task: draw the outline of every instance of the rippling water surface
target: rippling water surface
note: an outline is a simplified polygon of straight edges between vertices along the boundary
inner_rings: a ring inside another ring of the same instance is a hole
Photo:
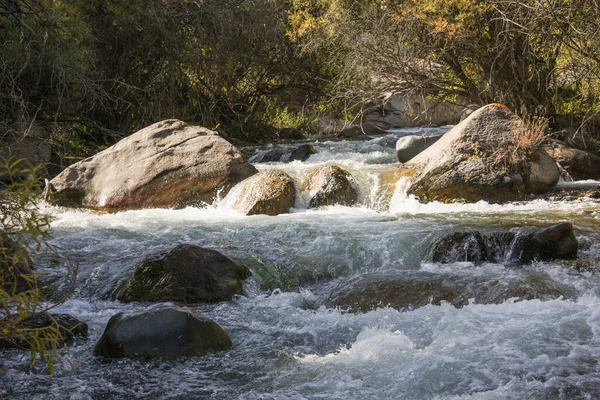
[[[427,259],[432,241],[446,233],[467,228],[488,232],[528,225],[545,225],[564,220],[573,222],[581,247],[581,258],[600,258],[600,204],[595,200],[559,201],[535,201],[502,205],[420,203],[404,194],[402,184],[390,185],[385,172],[396,167],[393,145],[397,137],[422,130],[410,129],[363,141],[315,142],[317,152],[305,162],[258,164],[258,169],[279,168],[291,174],[300,187],[308,171],[321,164],[334,162],[351,171],[362,193],[359,206],[307,210],[308,193],[301,193],[290,215],[242,217],[229,208],[237,190],[209,206],[176,210],[156,209],[107,214],[52,208],[54,243],[78,265],[79,273],[73,296],[57,310],[80,318],[90,325],[90,339],[60,352],[72,365],[60,366],[55,376],[49,376],[40,362],[32,373],[26,372],[27,356],[17,352],[4,352],[0,360],[0,395],[12,399],[463,399],[600,399],[600,280],[596,274],[568,269],[561,262],[539,263],[518,270],[499,264],[475,265],[463,262],[441,265]],[[254,276],[246,284],[244,295],[220,304],[194,307],[222,325],[234,343],[232,351],[191,359],[102,361],[90,355],[109,318],[119,311],[143,309],[144,304],[119,304],[114,295],[130,276],[137,262],[149,254],[185,242],[212,248],[251,267]],[[499,304],[470,304],[458,309],[447,303],[400,311],[382,305],[362,314],[330,306],[328,296],[339,284],[363,275],[395,279],[403,274],[432,274],[448,279],[475,277],[492,280],[533,279],[563,288],[570,296],[522,301],[511,298]],[[41,255],[39,263],[46,265],[49,277],[63,272],[50,269],[52,261]],[[435,128],[429,134],[442,133],[447,128]]]

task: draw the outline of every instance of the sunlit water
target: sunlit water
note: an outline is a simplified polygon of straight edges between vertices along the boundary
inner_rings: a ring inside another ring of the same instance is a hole
[[[564,220],[573,222],[582,247],[581,258],[600,258],[600,202],[588,199],[567,202],[535,201],[502,205],[421,203],[405,194],[402,178],[397,185],[387,188],[382,172],[396,167],[393,144],[400,135],[424,132],[414,128],[362,141],[322,141],[314,144],[318,152],[305,162],[258,164],[258,169],[279,168],[291,174],[301,188],[309,170],[332,161],[349,170],[361,192],[359,206],[306,210],[309,194],[302,191],[290,215],[245,217],[230,209],[237,190],[209,206],[176,210],[157,209],[104,214],[47,207],[53,217],[54,244],[78,266],[79,273],[73,296],[57,310],[80,318],[90,325],[90,339],[60,352],[71,364],[60,365],[55,376],[49,376],[40,362],[32,373],[27,372],[27,355],[11,350],[0,355],[0,395],[10,399],[471,399],[600,399],[600,279],[596,274],[568,269],[561,262],[539,263],[519,270],[499,264],[458,263],[442,265],[430,262],[428,254],[432,241],[446,233],[467,228],[488,232],[528,225],[545,225]],[[232,350],[204,357],[170,360],[130,360],[102,361],[90,355],[109,318],[119,311],[140,310],[146,305],[116,303],[115,295],[129,277],[138,261],[154,252],[169,249],[184,241],[215,249],[249,266],[254,276],[246,283],[245,295],[228,302],[194,307],[219,323],[228,332],[234,344]],[[449,304],[430,305],[412,310],[397,310],[383,306],[366,313],[353,313],[329,306],[328,295],[336,285],[359,275],[400,276],[404,271],[430,273],[447,277],[476,277],[503,280],[535,277],[568,289],[569,298],[521,301],[511,299],[496,305],[471,304],[459,309]],[[48,276],[61,276],[65,267],[50,268],[54,261],[41,254],[38,261],[45,266]],[[442,133],[447,128],[433,128],[429,134]],[[69,285],[56,281],[59,293]]]

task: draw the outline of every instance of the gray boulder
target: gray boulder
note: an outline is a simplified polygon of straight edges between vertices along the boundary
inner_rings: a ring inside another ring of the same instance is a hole
[[[348,206],[352,205],[358,200],[358,193],[352,182],[352,177],[349,172],[336,165],[327,165],[316,169],[309,173],[308,181],[305,188],[310,191],[311,195],[309,206],[312,208],[338,204]]]
[[[296,195],[296,189],[295,184],[292,178],[284,172],[277,170],[265,170],[249,178],[245,181],[241,183],[242,187],[233,207],[237,211],[247,215],[265,214],[274,216],[280,214],[289,212],[289,209],[294,206]]]
[[[190,126],[179,120],[168,120],[156,123],[133,134],[107,149],[69,167],[51,181],[44,192],[45,198],[52,203],[63,206],[116,210],[159,207],[178,207],[212,201],[219,190],[227,191],[237,183],[257,172],[253,166],[247,163],[235,147],[212,131],[202,127]]]
[[[405,164],[420,169],[410,183],[408,193],[430,200],[449,201],[459,200],[473,202],[481,200],[496,202],[516,200],[526,194],[535,193],[542,193],[554,187],[559,180],[560,174],[555,162],[542,150],[537,149],[534,143],[525,147],[517,143],[515,135],[525,130],[524,122],[504,106],[497,104],[481,107],[448,132],[438,141]]]
[[[248,268],[233,261],[216,251],[189,244],[182,244],[166,253],[161,253],[148,257],[137,266],[134,273],[118,295],[119,300],[124,302],[141,301],[157,302],[170,301],[185,303],[210,303],[229,300],[236,294],[242,294],[243,288],[243,281],[251,275]]]
[[[398,159],[401,163],[405,163],[439,140],[442,136],[434,136],[430,137],[423,135],[411,135],[400,138],[396,143],[396,154]]]
[[[155,305],[139,313],[129,314],[119,313],[111,317],[102,336],[94,348],[93,355],[110,358],[163,357],[201,356],[211,352],[221,351],[230,349],[232,344],[228,335],[218,324],[196,312],[167,303]]]

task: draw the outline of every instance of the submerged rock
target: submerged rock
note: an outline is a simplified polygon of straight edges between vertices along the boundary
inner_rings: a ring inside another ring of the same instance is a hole
[[[399,162],[404,163],[410,160],[423,151],[438,141],[443,136],[434,136],[430,137],[423,135],[411,135],[400,138],[396,143],[396,154]]]
[[[251,162],[261,163],[266,162],[277,162],[288,163],[294,161],[306,161],[312,154],[316,154],[317,152],[311,144],[303,144],[294,148],[274,148],[256,155],[250,158]]]
[[[235,147],[212,131],[202,127],[188,125],[179,120],[167,120],[154,124],[135,133],[100,153],[74,164],[50,181],[44,192],[44,197],[54,204],[70,207],[88,207],[98,209],[118,210],[159,207],[178,207],[212,201],[218,191],[226,191],[242,180],[256,173],[256,169],[245,161],[242,155]]]
[[[170,301],[185,303],[209,303],[230,300],[235,294],[242,294],[243,281],[251,275],[248,268],[233,261],[216,251],[189,244],[181,244],[168,252],[156,254],[145,259],[137,266],[135,272],[118,295],[119,300],[124,302],[141,301],[161,302]]]
[[[47,328],[52,328],[58,331],[60,337],[57,344],[60,346],[72,343],[75,336],[88,337],[88,325],[85,323],[67,314],[52,314],[45,312],[41,312],[32,315],[32,316],[22,321],[17,325],[17,329],[23,330],[25,336],[12,338],[0,336],[0,349],[11,348],[19,348],[27,350],[30,348],[31,333],[36,330]],[[0,326],[9,322],[6,320],[0,320]]]
[[[351,206],[358,200],[358,193],[352,182],[352,177],[349,172],[336,165],[327,165],[312,171],[309,175],[306,187],[311,193],[311,197],[309,205],[312,208],[339,204],[340,205]]]
[[[514,232],[496,232],[488,234],[483,234],[477,231],[455,232],[444,236],[438,239],[433,243],[431,253],[432,261],[444,263],[462,262],[464,261],[477,263],[490,262],[504,262],[522,264],[529,264],[534,261],[550,261],[558,259],[575,259],[578,251],[578,242],[574,234],[572,224],[564,222],[547,227],[528,227],[520,228]]]
[[[241,183],[242,187],[237,199],[234,204],[233,208],[238,211],[247,215],[265,214],[272,216],[288,212],[294,205],[296,197],[296,188],[293,179],[284,172],[277,170],[265,170]]]
[[[524,132],[525,126],[522,120],[502,105],[494,104],[480,108],[448,132],[442,138],[405,164],[421,168],[411,182],[408,193],[430,200],[449,201],[459,200],[473,202],[481,200],[496,202],[515,200],[525,194],[545,192],[555,186],[560,176],[558,168],[552,159],[542,150],[537,149],[536,143],[530,143],[531,148],[526,148],[517,140],[523,140],[523,135],[516,137],[519,132]]]
[[[574,297],[576,294],[573,290],[542,275],[533,275],[518,277],[497,277],[465,276],[456,274],[450,275],[419,271],[383,271],[362,275],[343,281],[334,288],[327,301],[328,306],[348,309],[353,312],[366,312],[383,307],[389,307],[400,310],[410,310],[431,304],[438,305],[445,301],[456,307],[462,307],[472,302],[480,304],[499,304],[513,298],[519,300],[566,298]]]
[[[227,350],[232,347],[232,343],[226,332],[215,322],[194,311],[168,304],[155,305],[141,312],[130,314],[119,313],[111,317],[102,336],[94,348],[93,355],[98,356],[112,358],[201,356],[211,352]]]

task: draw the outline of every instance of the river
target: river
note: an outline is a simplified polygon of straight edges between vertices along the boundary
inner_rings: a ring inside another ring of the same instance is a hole
[[[542,226],[561,221],[572,221],[581,246],[580,258],[600,258],[600,200],[583,199],[568,201],[538,200],[501,205],[420,203],[404,193],[402,185],[391,186],[385,172],[396,163],[393,144],[398,137],[412,133],[440,134],[448,127],[393,130],[387,135],[359,141],[319,141],[313,144],[318,152],[304,162],[256,164],[258,169],[279,168],[291,174],[300,186],[308,171],[321,164],[335,162],[351,172],[361,190],[360,203],[354,207],[329,207],[317,210],[307,210],[307,193],[302,193],[289,215],[244,217],[230,209],[237,189],[213,204],[176,210],[153,209],[104,214],[45,206],[52,217],[53,242],[80,270],[72,297],[54,311],[68,313],[90,324],[89,339],[58,352],[65,361],[52,377],[41,362],[27,372],[27,355],[14,350],[2,353],[0,360],[0,398],[15,399],[518,399],[593,399],[600,398],[600,278],[596,274],[565,268],[561,261],[541,263],[518,269],[495,263],[476,265],[466,262],[443,264],[430,262],[428,250],[434,240],[444,234],[469,228],[489,232],[529,225]],[[186,242],[214,249],[249,266],[254,276],[245,283],[245,294],[227,302],[192,307],[218,322],[229,334],[234,344],[231,351],[202,357],[167,360],[99,360],[90,354],[109,318],[117,312],[142,309],[144,304],[121,304],[113,299],[138,262],[149,254]],[[518,301],[512,297],[496,305],[471,302],[460,309],[446,303],[399,311],[382,305],[364,313],[355,313],[329,305],[327,296],[338,286],[360,276],[375,276],[384,280],[410,274],[429,273],[443,278],[474,277],[499,282],[520,279],[542,281],[561,288],[568,296]],[[39,254],[38,262],[49,276],[64,274],[64,266]],[[56,282],[59,291],[68,285]]]

